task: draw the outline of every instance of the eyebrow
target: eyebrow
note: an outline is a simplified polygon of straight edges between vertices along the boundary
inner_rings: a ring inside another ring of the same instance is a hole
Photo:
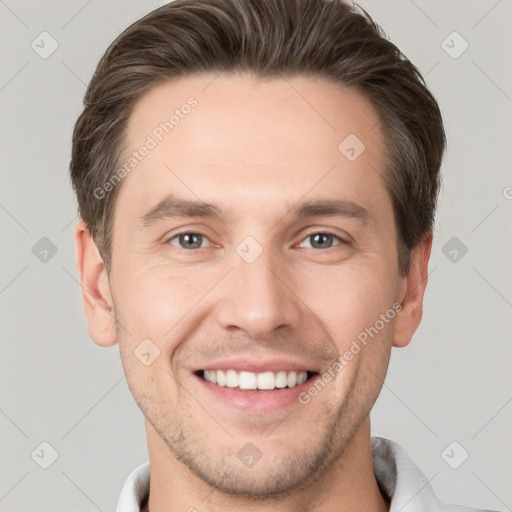
[[[168,218],[181,217],[225,218],[225,212],[220,208],[212,204],[206,203],[199,201],[194,201],[182,199],[169,195],[152,208],[142,216],[140,218],[140,224],[144,227],[149,227],[155,223]]]
[[[142,227],[147,228],[158,222],[169,218],[180,217],[195,217],[219,219],[225,219],[227,215],[225,210],[218,206],[200,201],[187,200],[178,198],[172,195],[169,195],[140,217],[139,221]],[[362,206],[350,200],[317,200],[298,204],[289,211],[293,216],[299,219],[306,217],[317,216],[326,216],[333,217],[352,218],[357,220],[363,224],[367,224],[371,217],[370,212]]]
[[[291,213],[298,218],[314,216],[326,216],[333,217],[352,218],[357,220],[366,225],[371,218],[370,212],[367,209],[351,200],[318,200],[304,203],[298,205],[291,210]]]

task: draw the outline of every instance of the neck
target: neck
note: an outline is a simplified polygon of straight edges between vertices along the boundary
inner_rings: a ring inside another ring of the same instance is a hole
[[[151,469],[150,494],[148,506],[143,512],[167,512],[184,511],[233,512],[243,510],[249,512],[295,512],[299,503],[303,512],[346,512],[358,509],[374,512],[389,512],[389,501],[380,493],[373,469],[371,447],[369,418],[367,418],[340,456],[332,465],[299,488],[281,495],[256,500],[238,496],[224,494],[205,483],[174,457],[165,443],[146,419],[146,428]]]

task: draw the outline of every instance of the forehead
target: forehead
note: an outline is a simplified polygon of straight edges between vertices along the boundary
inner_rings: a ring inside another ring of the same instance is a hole
[[[246,74],[206,74],[185,77],[158,85],[145,94],[136,104],[128,121],[125,135],[126,149],[123,159],[135,163],[123,181],[115,210],[129,208],[129,214],[141,213],[170,194],[211,203],[222,203],[227,211],[253,213],[258,208],[261,216],[297,202],[301,197],[329,199],[342,196],[351,199],[357,198],[371,209],[380,200],[390,205],[380,176],[384,171],[383,144],[378,117],[370,102],[356,90],[323,79],[303,76],[262,79]]]

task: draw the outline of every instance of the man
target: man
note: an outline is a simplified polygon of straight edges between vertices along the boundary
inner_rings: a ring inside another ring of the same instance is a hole
[[[176,0],[138,20],[115,40],[104,55],[86,92],[85,107],[74,129],[71,174],[82,217],[75,227],[76,256],[90,336],[101,347],[118,343],[130,391],[144,414],[150,462],[133,471],[120,495],[117,511],[337,511],[360,510],[376,511],[471,510],[438,502],[426,479],[396,443],[371,436],[369,413],[383,384],[392,347],[406,346],[420,323],[445,138],[439,107],[413,65],[384,37],[369,17],[339,0]]]

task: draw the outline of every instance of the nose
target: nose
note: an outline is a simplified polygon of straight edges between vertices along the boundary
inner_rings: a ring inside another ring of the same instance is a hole
[[[217,320],[222,328],[232,331],[242,331],[245,335],[255,338],[265,338],[278,329],[286,327],[296,328],[301,317],[300,310],[301,300],[293,293],[293,279],[283,269],[281,264],[281,273],[273,261],[270,252],[265,249],[255,262],[249,263],[238,257],[235,258],[234,266],[222,288],[222,294],[217,304]]]

